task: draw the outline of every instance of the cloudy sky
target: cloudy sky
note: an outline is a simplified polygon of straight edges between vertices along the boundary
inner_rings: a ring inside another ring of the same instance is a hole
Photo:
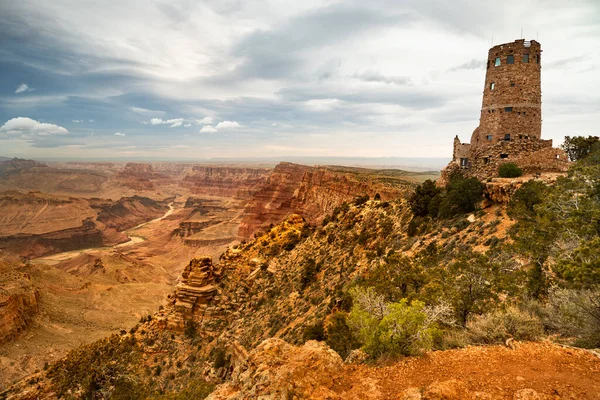
[[[485,72],[484,65],[489,45],[512,41],[522,36],[542,42],[543,136],[559,143],[564,135],[600,134],[600,0],[452,0],[302,0],[0,0],[0,156],[81,158],[152,157],[179,159],[222,157],[333,156],[364,157],[450,157],[453,136],[467,141],[478,122]]]

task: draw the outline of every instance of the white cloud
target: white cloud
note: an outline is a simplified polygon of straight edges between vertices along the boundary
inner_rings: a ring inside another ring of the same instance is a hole
[[[75,119],[71,121],[74,123],[81,123],[84,121],[82,120],[77,120]]]
[[[145,108],[133,106],[134,107],[130,107],[131,111],[137,114],[148,115],[154,115],[158,114],[161,115],[165,113],[164,111],[147,109]]]
[[[16,95],[17,94],[25,92],[29,92],[35,90],[34,88],[30,88],[27,84],[23,83],[20,85],[19,85],[15,91]]]
[[[10,120],[0,127],[0,138],[16,138],[31,139],[37,137],[42,137],[56,135],[64,135],[69,133],[68,130],[63,127],[54,124],[44,123],[25,117],[17,117]]]
[[[216,129],[227,129],[231,130],[238,129],[242,127],[237,121],[222,121],[216,125]]]
[[[200,131],[200,133],[212,133],[217,132],[217,129],[210,125],[204,125]]]
[[[192,124],[188,123],[183,126],[186,128],[191,127],[191,125]]]
[[[171,128],[179,127],[183,125],[184,120],[183,118],[179,118],[164,120],[160,118],[151,118],[149,122],[150,122],[151,125],[170,125]],[[142,123],[146,124],[148,123],[144,121]]]
[[[113,135],[116,136],[126,136],[126,135],[125,133],[117,132]]]
[[[196,123],[200,125],[211,125],[214,123],[214,119],[211,117],[205,117],[202,119],[196,120]]]
[[[92,119],[90,119],[89,122],[91,123],[95,123],[96,121]]]

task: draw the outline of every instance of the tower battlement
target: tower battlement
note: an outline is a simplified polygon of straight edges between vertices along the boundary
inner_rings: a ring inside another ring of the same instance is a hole
[[[562,150],[552,148],[552,140],[541,140],[542,115],[541,110],[541,56],[542,52],[540,43],[534,40],[519,39],[513,42],[497,45],[489,49],[488,54],[479,126],[473,131],[470,143],[461,143],[457,136],[454,140],[453,160],[445,170],[462,169],[465,175],[475,176],[481,179],[496,176],[500,165],[507,162],[514,162],[527,172],[540,172],[550,170],[566,170],[567,159]]]

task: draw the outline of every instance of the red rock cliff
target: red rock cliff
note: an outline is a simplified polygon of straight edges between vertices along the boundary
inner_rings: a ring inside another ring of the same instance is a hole
[[[6,270],[2,271],[0,265],[0,343],[12,337],[25,328],[31,317],[37,312],[38,308],[39,292],[33,285],[28,275],[18,272]]]
[[[242,199],[248,199],[262,187],[265,183],[271,170],[266,168],[225,167],[199,166],[194,166],[189,174],[182,180],[182,186],[190,188],[193,193],[198,194],[204,194],[227,197],[232,197]]]
[[[280,222],[287,216],[294,213],[302,215],[310,224],[320,223],[324,216],[331,213],[333,209],[345,201],[350,201],[358,196],[367,194],[372,198],[378,193],[383,201],[404,196],[411,191],[412,184],[408,182],[397,182],[392,183],[370,177],[365,169],[357,169],[355,173],[349,168],[344,171],[338,171],[325,167],[311,167],[283,162],[277,165],[267,180],[265,185],[259,190],[249,202],[245,209],[240,228],[239,235],[243,237],[249,237],[259,229]]]

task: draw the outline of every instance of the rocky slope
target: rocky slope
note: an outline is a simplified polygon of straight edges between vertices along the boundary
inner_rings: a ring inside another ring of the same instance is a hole
[[[136,196],[131,197],[124,197],[115,202],[110,201],[101,203],[94,202],[93,207],[99,210],[96,220],[102,223],[107,227],[122,231],[132,228],[146,221],[162,216],[169,209],[167,200],[162,203],[146,197]]]
[[[0,194],[0,236],[4,236],[18,233],[29,234],[40,234],[58,230],[77,227],[81,225],[81,221],[87,218],[94,217],[97,213],[91,208],[88,200],[62,196],[54,196],[36,192],[30,192],[26,194],[18,192],[5,192]]]
[[[7,266],[0,265],[0,343],[8,340],[24,329],[27,325],[29,321],[38,310],[39,297],[39,293],[32,283],[30,277],[26,274],[9,269]]]
[[[39,163],[33,160],[29,160],[16,158],[12,158],[14,159],[0,160],[0,177],[3,176],[20,173],[21,171],[36,167],[47,167],[45,164]]]
[[[600,384],[600,359],[585,351],[568,349],[548,343],[519,343],[513,350],[502,346],[473,348],[432,353],[425,358],[411,358],[383,367],[344,364],[338,354],[321,342],[309,341],[302,346],[293,346],[279,339],[268,339],[255,348],[249,355],[246,362],[236,367],[229,382],[219,386],[207,399],[211,400],[274,399],[286,399],[291,398],[332,400],[357,399],[445,400],[486,399],[542,400],[563,399],[598,399],[600,395],[595,388]]]
[[[184,177],[181,183],[182,186],[190,189],[193,194],[203,194],[241,199],[249,199],[264,185],[271,170],[266,168],[203,166],[194,166],[190,172]]]
[[[139,196],[125,197],[117,201],[94,198],[86,199],[32,192],[25,194],[18,192],[5,192],[0,195],[0,207],[3,211],[0,215],[0,250],[19,256],[33,258],[55,253],[114,244],[128,240],[126,236],[120,232],[161,216],[168,210],[167,203]]]
[[[501,240],[506,236],[505,215],[493,208],[436,225],[423,226],[418,236],[412,238],[406,233],[412,215],[402,198],[391,202],[371,200],[339,205],[321,227],[312,227],[296,214],[253,240],[227,250],[217,264],[206,258],[193,259],[186,268],[179,286],[164,308],[129,331],[73,352],[64,360],[30,380],[33,385],[24,381],[4,394],[10,398],[79,394],[87,396],[101,386],[115,395],[122,389],[143,398],[159,392],[188,393],[188,398],[201,397],[210,390],[200,382],[226,382],[211,395],[213,399],[235,398],[352,398],[395,399],[528,398],[598,398],[589,388],[598,384],[600,361],[585,351],[564,349],[548,344],[517,344],[510,347],[486,347],[430,353],[422,358],[409,358],[387,367],[343,364],[342,358],[322,343],[305,342],[307,330],[320,324],[328,331],[333,313],[348,309],[348,287],[361,282],[380,282],[377,273],[395,257],[422,254],[442,268],[470,248],[482,250],[495,249],[491,237]],[[434,281],[422,290],[434,290],[444,282]],[[90,370],[96,371],[90,387]]]
[[[367,194],[372,197],[379,193],[381,199],[386,200],[405,196],[411,192],[412,184],[406,180],[372,176],[373,172],[368,170],[347,168],[343,170],[323,167],[318,168],[288,163],[280,163],[274,169],[261,189],[255,194],[246,207],[240,228],[240,236],[247,238],[260,229],[264,229],[271,224],[276,224],[287,216],[294,213],[302,215],[310,224],[319,223],[325,215],[330,214],[334,208],[343,202],[352,200],[358,195]]]
[[[28,258],[34,258],[46,255],[85,248],[98,247],[102,246],[104,242],[103,232],[99,229],[94,221],[90,219],[83,220],[81,227],[69,228],[41,234],[19,234],[4,236],[0,237],[0,250]]]

